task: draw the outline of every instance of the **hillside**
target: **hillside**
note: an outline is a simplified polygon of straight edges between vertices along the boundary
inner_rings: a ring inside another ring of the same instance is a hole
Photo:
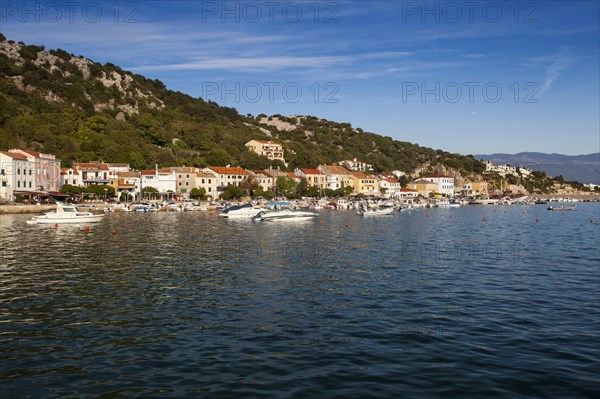
[[[529,169],[543,171],[550,176],[557,176],[562,175],[565,180],[572,180],[584,183],[589,183],[600,184],[600,153],[572,156],[557,154],[550,154],[534,152],[524,152],[516,154],[505,154],[501,153],[486,155],[476,155],[477,159],[489,160],[496,164],[502,165],[505,164],[525,167]]]
[[[0,148],[24,147],[54,153],[66,164],[75,161],[103,160],[115,162],[129,162],[135,169],[155,165],[177,165],[236,164],[249,168],[265,167],[274,162],[246,151],[244,144],[251,139],[275,139],[283,144],[290,167],[314,167],[319,164],[337,162],[344,159],[358,158],[373,165],[377,171],[402,170],[408,172],[452,169],[464,175],[483,171],[483,164],[472,157],[432,149],[366,132],[347,123],[338,123],[311,116],[292,117],[240,115],[236,110],[181,93],[168,90],[162,82],[131,73],[109,63],[103,65],[59,49],[46,51],[43,47],[10,41],[0,34]]]

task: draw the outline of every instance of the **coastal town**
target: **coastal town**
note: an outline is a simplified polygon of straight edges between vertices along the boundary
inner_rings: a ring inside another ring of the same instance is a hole
[[[248,196],[271,199],[277,196],[291,198],[325,196],[394,199],[410,203],[416,199],[447,199],[459,196],[481,199],[498,198],[504,188],[485,180],[461,180],[461,184],[457,186],[455,177],[439,173],[427,174],[412,180],[407,173],[397,170],[390,173],[374,173],[373,166],[356,159],[343,160],[331,165],[313,165],[288,171],[272,167],[262,170],[251,170],[236,166],[226,165],[199,167],[181,166],[134,170],[126,163],[113,163],[101,161],[76,162],[65,168],[55,155],[20,149],[11,149],[6,151],[0,151],[0,200],[4,202],[39,203],[51,198],[62,200],[82,198],[86,192],[93,198],[126,203],[138,202],[145,199],[180,201],[199,199],[211,201],[237,199]],[[272,160],[285,161],[284,149],[279,142],[264,140],[252,140],[245,144],[248,150]],[[512,165],[496,165],[486,161],[486,169],[502,176],[518,171]],[[521,167],[518,173],[526,177],[533,172]],[[516,192],[515,196],[521,198],[523,193]]]

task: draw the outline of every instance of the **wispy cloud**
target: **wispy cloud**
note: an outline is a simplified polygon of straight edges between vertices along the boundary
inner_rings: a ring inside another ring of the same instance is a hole
[[[569,54],[567,49],[563,49],[559,51],[559,52],[552,56],[551,64],[546,67],[544,81],[540,90],[540,95],[548,91],[552,85],[559,77],[574,61],[574,60]]]

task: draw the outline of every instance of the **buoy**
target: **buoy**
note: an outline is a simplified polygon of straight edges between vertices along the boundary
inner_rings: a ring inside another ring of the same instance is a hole
[[[486,217],[482,217],[482,220],[485,221],[488,219]]]
[[[536,222],[539,222],[540,221],[539,218],[536,218]]]
[[[450,219],[452,219],[452,215],[450,215]]]
[[[114,229],[112,229],[112,235],[116,235],[116,230]]]
[[[349,226],[350,225],[346,223],[345,225],[347,229]]]
[[[428,218],[428,213],[426,213],[426,218]]]
[[[89,233],[89,226],[85,226],[85,231],[84,229],[85,233]]]
[[[54,228],[58,228],[58,223],[55,223],[54,226]]]
[[[320,225],[324,224],[323,223],[322,219],[321,221],[320,219]]]

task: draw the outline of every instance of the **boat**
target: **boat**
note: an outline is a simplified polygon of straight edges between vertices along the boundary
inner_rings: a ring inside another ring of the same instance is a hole
[[[434,205],[437,207],[444,208],[456,207],[460,207],[461,205],[457,200],[453,199],[450,199],[452,200],[438,202]]]
[[[253,220],[268,221],[289,221],[308,220],[314,218],[318,216],[318,214],[313,212],[296,210],[288,209],[281,209],[277,210],[261,210],[257,215],[253,217]]]
[[[226,218],[253,218],[259,213],[264,210],[264,208],[256,207],[251,204],[252,203],[247,203],[247,204],[231,206],[223,210],[224,211],[218,215]]]
[[[30,220],[27,221],[27,224],[71,224],[94,223],[100,222],[104,216],[103,214],[94,214],[90,212],[84,212],[80,211],[73,205],[57,201],[56,203],[57,207],[55,211],[48,212],[43,215],[34,217]]]
[[[548,210],[553,211],[572,211],[576,210],[576,205],[572,205],[574,206],[550,206],[546,209]]]
[[[391,214],[394,210],[394,208],[392,207],[384,207],[380,208],[376,207],[376,208],[367,209],[363,209],[358,212],[359,215],[364,216],[374,216],[387,215]]]
[[[533,203],[536,204],[546,204],[550,203],[546,200],[538,199],[540,200],[537,200]]]

